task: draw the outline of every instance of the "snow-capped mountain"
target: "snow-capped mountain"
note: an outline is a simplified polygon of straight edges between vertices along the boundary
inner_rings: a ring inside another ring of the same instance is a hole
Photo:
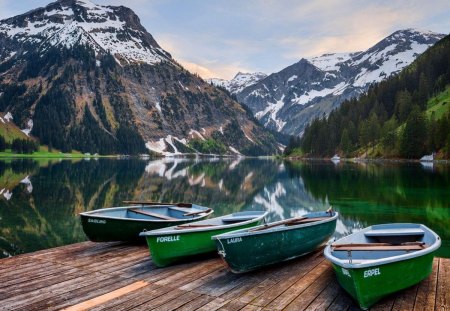
[[[369,86],[399,72],[411,63],[429,47],[445,36],[444,35],[426,31],[408,29],[395,32],[367,50],[362,52],[325,54],[321,56],[304,59],[276,73],[272,74],[238,93],[237,97],[243,103],[248,106],[264,126],[288,134],[301,135],[305,127],[312,119],[329,113],[338,106],[346,99],[356,97],[367,90]]]
[[[54,46],[61,45],[71,49],[75,44],[89,45],[96,53],[103,52],[108,52],[115,56],[117,61],[121,63],[138,62],[152,64],[162,61],[171,61],[171,55],[163,50],[141,24],[138,17],[129,9],[123,6],[117,7],[96,5],[88,0],[63,0],[49,4],[44,8],[40,8],[24,14],[1,21],[0,31],[24,45],[28,44]]]
[[[145,153],[150,151],[168,155],[191,152],[242,154],[271,154],[277,151],[276,141],[262,127],[247,116],[244,108],[227,94],[185,70],[153,38],[140,23],[138,16],[131,10],[122,6],[99,6],[87,0],[59,0],[48,5],[17,16],[0,21],[0,111],[11,112],[19,126],[27,129],[28,133],[40,139],[41,143],[66,151],[77,150],[93,153]],[[218,142],[211,151],[208,140]]]
[[[251,73],[246,73],[238,72],[235,77],[231,80],[219,79],[218,78],[208,79],[206,81],[215,85],[223,87],[233,94],[236,94],[240,92],[244,89],[256,83],[267,76],[267,74],[261,72]]]

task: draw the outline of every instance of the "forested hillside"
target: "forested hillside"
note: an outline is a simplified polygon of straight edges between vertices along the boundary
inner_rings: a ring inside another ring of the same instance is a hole
[[[328,118],[323,117],[315,120],[306,128],[304,136],[300,139],[293,139],[286,150],[286,154],[300,153],[309,156],[327,157],[337,153],[344,156],[352,156],[419,158],[425,154],[436,152],[439,157],[449,157],[450,151],[450,36],[446,36],[423,54],[413,63],[397,75],[372,86],[367,93],[359,98],[345,101],[340,108],[332,112]]]

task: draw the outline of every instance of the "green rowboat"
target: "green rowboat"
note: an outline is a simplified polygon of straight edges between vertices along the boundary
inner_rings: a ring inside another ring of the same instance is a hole
[[[80,213],[81,223],[86,236],[92,241],[98,242],[115,241],[134,241],[141,240],[138,235],[145,230],[153,230],[199,220],[208,216],[214,211],[209,208],[187,203],[161,204],[145,203],[145,204],[123,207],[106,208],[87,212]]]
[[[196,255],[213,252],[216,250],[215,244],[210,237],[220,234],[239,229],[253,227],[259,224],[268,213],[264,211],[247,211],[240,212],[183,225],[175,226],[157,230],[142,232],[140,235],[145,237],[147,242],[152,259],[156,266],[163,267],[186,259]]]
[[[324,251],[325,256],[332,264],[340,284],[359,304],[362,309],[367,309],[386,295],[411,286],[426,278],[432,271],[434,252],[440,247],[441,241],[438,235],[424,225],[418,224],[399,224],[374,225],[354,234],[345,237],[326,247]]]
[[[218,251],[227,266],[232,272],[237,273],[247,272],[261,267],[295,258],[311,252],[316,249],[321,245],[327,242],[335,231],[338,213],[332,211],[328,212],[317,212],[311,213],[298,217],[259,226],[254,228],[234,231],[212,237],[215,240]]]

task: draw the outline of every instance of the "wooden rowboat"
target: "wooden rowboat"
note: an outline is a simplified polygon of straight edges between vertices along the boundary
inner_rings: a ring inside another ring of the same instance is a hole
[[[391,224],[374,225],[354,234],[345,237],[326,247],[324,251],[325,256],[332,264],[340,284],[359,304],[362,309],[367,309],[377,301],[386,295],[411,286],[426,278],[431,273],[434,253],[441,246],[441,241],[438,235],[424,225],[418,224],[406,224],[395,223]]]
[[[163,267],[186,259],[196,255],[213,252],[216,250],[215,244],[210,237],[226,232],[239,229],[253,227],[259,224],[268,213],[264,211],[245,211],[208,219],[183,225],[175,226],[141,233],[146,239],[152,259],[156,266]]]
[[[205,218],[211,214],[213,210],[209,208],[189,203],[162,203],[140,202],[131,202],[130,203],[141,204],[124,207],[105,208],[87,212],[80,213],[81,221],[84,232],[91,241],[101,242],[108,241],[133,241],[140,240],[139,233],[145,230],[153,230],[175,225],[180,225]]]
[[[246,272],[257,269],[261,267],[295,258],[311,252],[327,241],[335,231],[338,213],[332,211],[328,212],[318,212],[306,214],[302,216],[259,226],[254,228],[234,231],[212,237],[216,242],[217,249],[227,266],[232,272],[239,273]]]

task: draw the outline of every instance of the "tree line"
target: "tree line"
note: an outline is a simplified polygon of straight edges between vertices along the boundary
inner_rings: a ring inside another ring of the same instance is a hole
[[[40,146],[38,142],[26,139],[23,139],[17,138],[11,141],[11,143],[7,142],[3,136],[0,136],[0,151],[3,152],[7,149],[11,149],[13,152],[21,154],[31,154],[37,151],[38,151]]]
[[[313,156],[331,156],[336,153],[346,156],[356,156],[366,152],[372,156],[416,158],[431,152],[441,152],[444,157],[450,155],[450,36],[447,36],[425,52],[400,73],[370,87],[368,91],[357,99],[351,99],[343,102],[341,106],[327,117],[323,116],[313,121],[306,129],[302,138],[292,138],[285,153],[289,154],[299,149],[306,155]],[[426,111],[430,106],[437,104],[439,97],[439,108],[436,112]]]

